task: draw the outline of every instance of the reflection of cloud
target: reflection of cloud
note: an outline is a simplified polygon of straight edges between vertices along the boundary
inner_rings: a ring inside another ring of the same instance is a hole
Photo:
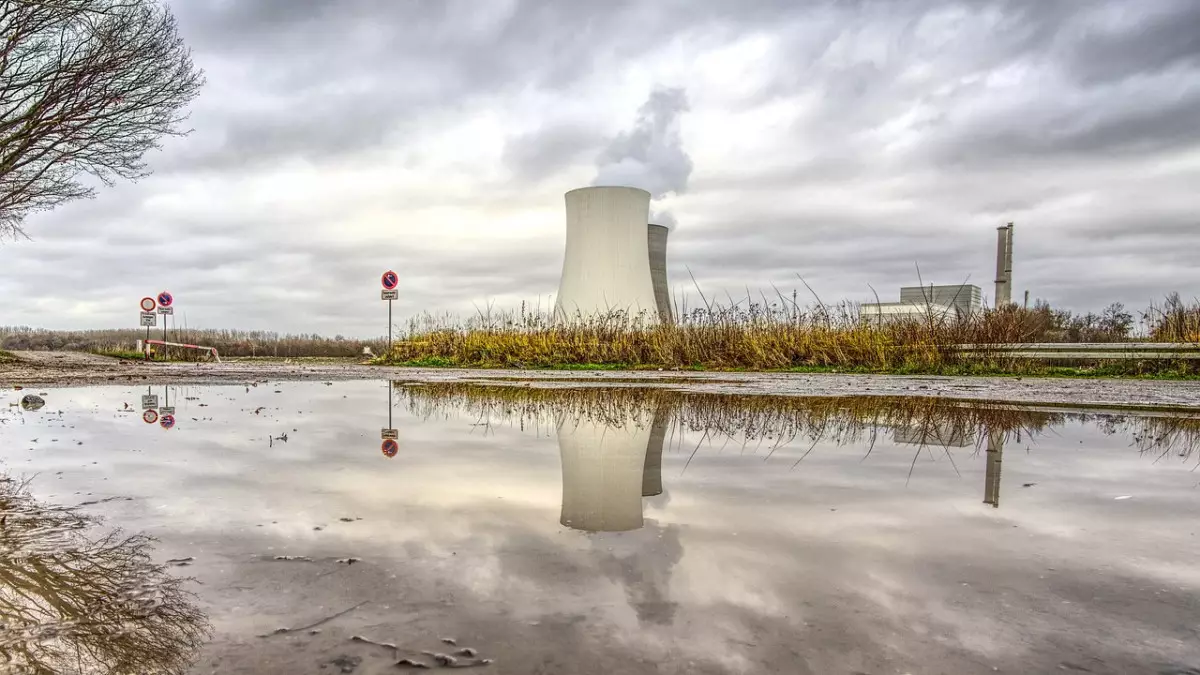
[[[40,504],[11,479],[0,477],[0,594],[0,653],[5,657],[7,672],[33,673],[100,672],[122,675],[151,672],[183,672],[192,662],[209,628],[205,616],[195,605],[192,596],[181,589],[181,580],[169,576],[163,567],[151,562],[152,540],[142,535],[123,537],[116,531],[92,539],[86,532],[98,522],[72,509]]]
[[[641,623],[648,624],[669,625],[673,620],[679,604],[670,600],[670,580],[672,572],[683,556],[683,548],[680,539],[680,527],[676,525],[661,526],[652,521],[638,541],[628,554],[617,553],[601,553],[600,549],[615,548],[610,541],[599,539],[594,542],[593,547],[601,557],[599,566],[606,576],[619,582],[624,589],[626,597]]]

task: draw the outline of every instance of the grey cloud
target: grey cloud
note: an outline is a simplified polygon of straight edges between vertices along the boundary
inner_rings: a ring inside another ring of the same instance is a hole
[[[596,131],[580,125],[570,124],[559,124],[516,135],[507,139],[502,160],[524,182],[536,182],[571,165],[588,150],[595,147],[603,138]]]
[[[1155,73],[1175,67],[1200,65],[1200,4],[1185,1],[1141,3],[1131,8],[1135,15],[1133,23],[1115,31],[1089,30],[1070,51],[1066,68],[1080,81],[1087,84],[1101,84],[1145,73]]]
[[[654,199],[658,199],[669,193],[682,194],[686,192],[688,179],[693,169],[693,162],[683,147],[679,126],[679,116],[688,109],[687,95],[683,89],[656,87],[640,109],[633,127],[620,133],[609,142],[597,159],[597,174],[592,185],[611,185],[640,187],[650,192]]]

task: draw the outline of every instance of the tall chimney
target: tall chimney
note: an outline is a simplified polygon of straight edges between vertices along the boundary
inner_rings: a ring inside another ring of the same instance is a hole
[[[995,305],[997,309],[1005,307],[1011,303],[1011,281],[1008,275],[1008,271],[1011,267],[1011,260],[1009,248],[1011,237],[1011,225],[998,227],[995,291]]]
[[[1007,232],[1005,254],[1005,272],[1006,294],[1010,302],[1013,288],[1013,238],[1014,226],[1012,222],[1007,223]]]

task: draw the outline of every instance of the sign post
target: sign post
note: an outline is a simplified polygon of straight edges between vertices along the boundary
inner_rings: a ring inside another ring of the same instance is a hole
[[[159,308],[158,312],[164,316],[163,337],[164,342],[168,342],[167,325],[166,315],[173,314],[173,310],[171,306],[173,302],[173,295],[167,291],[161,291],[157,297],[157,303]]]
[[[381,299],[388,301],[388,346],[387,357],[389,361],[392,357],[393,346],[392,333],[392,302],[398,298],[398,275],[393,270],[388,270],[382,275],[381,280],[383,288],[381,292]]]
[[[154,298],[149,297],[145,297],[138,303],[141,310],[140,321],[140,325],[146,327],[146,340],[150,340],[150,327],[156,325],[153,314],[150,314],[154,311],[156,303]],[[148,354],[149,347],[146,345],[146,349]],[[147,318],[148,313],[151,318]]]

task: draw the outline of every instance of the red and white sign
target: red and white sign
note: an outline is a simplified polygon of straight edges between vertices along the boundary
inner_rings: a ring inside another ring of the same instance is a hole
[[[398,285],[398,276],[396,272],[389,270],[381,276],[381,284],[385,290],[395,290]]]
[[[173,298],[172,294],[167,291],[161,291],[157,297],[157,301],[159,306],[165,308],[171,306],[173,302]]]
[[[152,424],[159,420],[159,416],[156,410],[150,409],[149,410],[145,410],[142,416],[144,422],[148,424]]]
[[[381,445],[381,451],[383,455],[389,458],[393,458],[397,454],[399,447],[397,441],[390,439],[383,441]]]
[[[175,418],[172,414],[167,414],[162,416],[159,422],[160,426],[164,429],[167,430],[171,429],[175,424]]]
[[[140,307],[143,312],[150,312],[154,311],[156,304],[155,299],[150,297],[144,297],[140,302]]]

